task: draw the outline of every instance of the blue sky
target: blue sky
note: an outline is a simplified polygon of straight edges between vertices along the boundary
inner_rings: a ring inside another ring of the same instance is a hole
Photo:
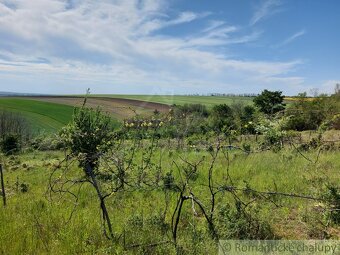
[[[0,91],[5,91],[66,94],[71,93],[84,93],[88,87],[93,93],[130,94],[253,93],[258,93],[264,89],[281,90],[287,95],[291,95],[317,88],[320,93],[332,93],[336,83],[340,83],[340,51],[339,47],[340,37],[340,1],[336,0],[193,0],[36,0],[0,0]]]

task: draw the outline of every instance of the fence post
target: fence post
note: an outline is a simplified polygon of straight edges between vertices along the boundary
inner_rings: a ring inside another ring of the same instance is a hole
[[[6,206],[6,196],[4,182],[3,173],[2,164],[0,164],[0,175],[1,183],[2,193],[3,201],[3,205]]]

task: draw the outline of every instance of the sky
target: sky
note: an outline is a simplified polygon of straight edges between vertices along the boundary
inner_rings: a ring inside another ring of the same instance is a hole
[[[336,83],[340,83],[340,21],[339,17],[340,1],[334,0],[153,0],[0,0],[0,91],[60,94],[71,94],[84,93],[88,87],[95,94],[162,94],[259,93],[264,89],[283,91],[284,95],[295,95],[301,92],[317,91],[321,93],[332,93]]]

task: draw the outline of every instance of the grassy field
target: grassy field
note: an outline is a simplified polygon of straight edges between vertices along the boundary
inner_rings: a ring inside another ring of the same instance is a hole
[[[203,104],[209,107],[219,104],[230,104],[238,102],[241,102],[245,104],[251,104],[253,97],[240,97],[206,96],[191,96],[173,95],[175,96],[169,95],[91,95],[94,96],[102,96],[116,98],[121,98],[132,99],[150,102],[160,103],[169,105],[178,104],[176,105],[193,104]]]
[[[31,125],[33,130],[37,132],[54,132],[58,130],[65,125],[71,120],[73,111],[73,107],[66,105],[53,103],[43,102],[32,100],[20,98],[0,98],[0,110],[8,110],[14,112],[19,113],[28,120]]]
[[[61,152],[30,152],[22,155],[4,158],[6,187],[8,196],[8,206],[0,209],[0,254],[176,254],[173,245],[167,244],[146,248],[128,248],[124,250],[105,238],[102,233],[99,205],[94,190],[89,184],[77,185],[71,190],[76,193],[81,185],[78,201],[71,194],[55,193],[49,191],[50,174],[64,157]],[[230,174],[236,186],[245,187],[245,182],[259,190],[277,190],[288,193],[297,193],[318,196],[322,193],[326,182],[339,183],[340,156],[339,151],[320,153],[317,164],[312,164],[298,154],[288,149],[278,152],[267,151],[248,155],[237,152],[231,152]],[[155,243],[169,239],[169,225],[171,221],[171,212],[174,208],[177,198],[177,192],[168,193],[170,201],[164,223],[161,219],[166,206],[162,189],[139,189],[129,190],[118,192],[108,198],[107,202],[113,221],[114,230],[127,245]],[[313,220],[314,215],[322,216],[321,212],[317,210],[319,202],[300,199],[280,198],[273,203],[263,202],[255,203],[260,220],[269,224],[277,238],[290,239],[317,239],[324,229],[318,229]],[[202,214],[194,215],[191,203],[186,203],[183,210],[178,237],[178,242],[185,254],[217,254],[217,247],[210,237]],[[166,148],[166,150],[158,149],[155,153],[155,161],[162,154],[162,173],[173,171],[177,180],[181,180],[172,161],[176,161],[182,167],[180,157],[193,162],[204,156],[206,160],[199,169],[197,177],[192,183],[191,190],[196,194],[203,194],[208,190],[205,186],[211,155],[205,151],[179,151]],[[221,156],[217,161],[214,172],[219,183],[222,183],[225,177],[225,159]],[[223,193],[218,196],[216,211],[223,210],[223,206],[233,201],[232,195]],[[340,237],[340,228],[330,227],[326,230],[332,233],[333,238]],[[82,176],[82,171],[73,163],[72,178]],[[62,182],[62,169],[56,171],[57,182]],[[317,151],[312,151],[305,155],[314,160],[317,156]],[[139,150],[134,161],[137,165],[143,152]],[[200,198],[205,205],[209,204],[209,196]],[[28,186],[27,192],[23,192],[22,183]]]

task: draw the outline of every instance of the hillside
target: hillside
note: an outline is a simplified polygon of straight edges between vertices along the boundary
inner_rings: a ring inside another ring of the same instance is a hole
[[[36,132],[54,132],[56,131],[68,123],[71,119],[73,111],[73,107],[66,105],[32,100],[20,98],[8,98],[0,98],[0,110],[6,110],[14,112],[19,113],[27,119],[31,125],[32,129]]]

